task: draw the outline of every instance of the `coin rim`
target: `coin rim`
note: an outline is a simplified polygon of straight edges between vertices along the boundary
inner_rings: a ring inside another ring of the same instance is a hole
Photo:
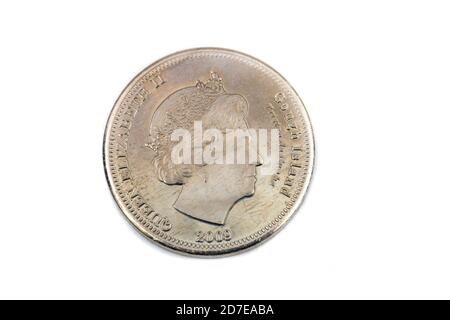
[[[113,107],[108,117],[103,138],[103,144],[102,149],[104,170],[108,185],[116,204],[128,222],[146,238],[152,240],[158,245],[173,252],[187,256],[196,257],[224,257],[247,251],[254,248],[258,247],[263,243],[270,239],[284,228],[298,212],[309,189],[316,165],[315,159],[316,159],[315,137],[309,114],[301,98],[291,84],[276,70],[262,61],[252,56],[242,52],[230,49],[217,47],[197,47],[176,52],[162,57],[146,67],[134,77],[125,87],[115,102]],[[303,184],[303,188],[298,196],[284,222],[279,224],[269,231],[265,233],[256,241],[251,242],[220,251],[199,251],[191,252],[166,242],[156,237],[145,230],[142,226],[138,224],[128,215],[127,210],[113,186],[113,181],[109,165],[107,162],[108,152],[108,145],[112,124],[117,110],[131,87],[144,75],[150,70],[165,60],[169,60],[177,55],[186,54],[190,52],[194,53],[199,51],[210,51],[225,52],[244,56],[261,64],[279,76],[292,91],[299,100],[304,112],[304,121],[305,127],[309,128],[311,139],[310,144],[309,161],[311,166]]]

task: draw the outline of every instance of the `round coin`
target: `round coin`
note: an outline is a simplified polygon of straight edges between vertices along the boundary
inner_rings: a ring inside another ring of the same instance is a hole
[[[310,181],[313,169],[314,145],[312,129],[305,107],[297,94],[285,79],[272,68],[251,56],[231,50],[216,48],[197,48],[172,54],[152,64],[135,77],[118,98],[109,117],[105,132],[103,153],[106,176],[114,199],[129,221],[146,237],[167,248],[186,254],[209,256],[231,254],[259,244],[280,230],[298,209]]]

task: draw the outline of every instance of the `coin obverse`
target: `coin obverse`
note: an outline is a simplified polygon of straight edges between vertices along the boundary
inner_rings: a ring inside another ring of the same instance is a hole
[[[285,79],[272,68],[251,56],[231,50],[216,48],[198,48],[175,53],[159,60],[145,69],[132,80],[118,98],[109,117],[105,131],[103,154],[105,170],[110,189],[118,205],[129,221],[146,237],[167,248],[186,254],[209,256],[230,254],[255,246],[270,237],[283,227],[298,209],[310,181],[313,169],[314,145],[312,129],[305,107],[297,94]]]

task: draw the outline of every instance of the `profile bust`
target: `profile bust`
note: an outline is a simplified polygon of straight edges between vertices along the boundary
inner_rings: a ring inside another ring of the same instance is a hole
[[[171,158],[172,149],[177,142],[171,141],[171,135],[174,130],[182,128],[190,132],[194,132],[194,122],[201,121],[204,129],[213,128],[221,130],[234,129],[248,129],[247,120],[249,106],[246,99],[240,95],[226,92],[222,79],[216,72],[211,72],[208,80],[204,82],[199,81],[193,86],[182,88],[172,93],[158,106],[151,119],[149,141],[147,145],[154,151],[155,155],[152,161],[152,167],[158,179],[168,185],[182,185],[181,190],[173,206],[178,211],[193,218],[214,224],[223,225],[231,208],[242,198],[251,196],[255,193],[256,169],[258,163],[234,164],[217,163],[211,164],[193,164],[174,164]]]

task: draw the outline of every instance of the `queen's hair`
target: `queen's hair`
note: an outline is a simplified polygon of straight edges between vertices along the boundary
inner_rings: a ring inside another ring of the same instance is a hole
[[[176,142],[171,140],[171,135],[174,130],[182,128],[192,132],[194,127],[194,121],[202,121],[204,127],[222,129],[238,127],[248,114],[248,104],[243,96],[236,94],[229,94],[224,89],[222,80],[215,72],[211,72],[209,80],[205,83],[200,81],[194,86],[181,89],[171,94],[162,102],[153,115],[150,127],[149,139],[147,145],[155,154],[152,163],[156,174],[159,180],[169,185],[178,184],[184,184],[192,175],[197,165],[178,165],[173,163],[171,159],[171,151]]]

